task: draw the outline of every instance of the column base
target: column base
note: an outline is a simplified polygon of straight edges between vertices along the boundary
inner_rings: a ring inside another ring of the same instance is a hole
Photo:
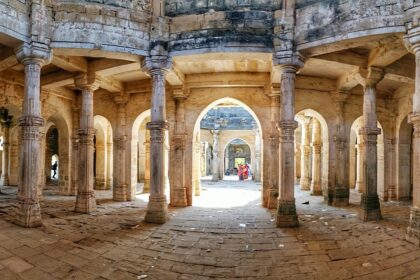
[[[277,214],[276,221],[277,227],[283,228],[286,227],[295,227],[299,226],[298,217],[296,210],[295,201],[288,201],[278,200]]]
[[[16,211],[16,216],[14,222],[14,223],[23,227],[30,228],[32,228],[42,226],[41,211],[40,204],[37,202],[28,203],[22,201],[18,201]]]
[[[10,183],[8,178],[4,178],[4,177],[0,179],[1,183],[1,186],[9,186]]]
[[[306,191],[310,190],[310,182],[308,177],[308,179],[304,178],[302,178],[300,184],[300,186],[301,190]]]
[[[149,193],[150,191],[150,179],[144,179],[143,193]]]
[[[332,206],[333,202],[334,194],[334,190],[332,188],[328,187],[326,193],[324,193],[324,202],[328,203],[327,204],[327,205]]]
[[[269,194],[267,206],[268,209],[277,209],[278,205],[278,190],[269,190]]]
[[[162,196],[150,196],[147,208],[147,212],[145,217],[145,221],[149,223],[160,224],[164,224],[168,219],[168,208],[166,198],[165,196],[161,197]]]
[[[349,198],[350,194],[349,193],[349,189],[345,188],[338,188],[340,189],[335,189],[333,193],[332,204],[332,206],[337,207],[349,206]]]
[[[121,202],[132,201],[135,199],[130,199],[130,195],[128,193],[128,189],[127,191],[128,186],[126,185],[120,185],[122,186],[118,186],[114,187],[113,196],[113,200],[116,201]]]
[[[178,207],[187,207],[188,205],[187,199],[186,188],[178,188],[173,190],[173,197],[171,200],[171,206]]]
[[[355,187],[356,191],[360,192],[358,193],[363,193],[364,191],[363,183],[361,182],[356,182]]]
[[[420,246],[420,208],[414,207],[412,207],[410,211],[410,218],[409,225],[407,229],[406,240],[418,246]]]
[[[88,214],[96,210],[96,201],[94,193],[94,191],[82,192],[79,191],[77,195],[76,200],[75,212],[80,213],[84,213]]]
[[[376,194],[376,196],[367,196],[363,194],[361,200],[361,202],[359,212],[359,218],[363,220],[364,221],[377,221],[381,219],[381,214],[379,198]]]
[[[318,183],[311,182],[311,186],[310,187],[311,191],[311,195],[314,196],[321,196],[323,194],[322,189],[320,182],[316,182]]]

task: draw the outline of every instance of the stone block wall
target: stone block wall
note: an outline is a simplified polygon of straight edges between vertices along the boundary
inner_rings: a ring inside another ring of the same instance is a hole
[[[148,49],[150,20],[151,15],[149,11],[142,11],[134,9],[129,9],[104,5],[94,4],[62,3],[54,6],[53,46],[62,47],[100,48],[112,51],[124,51],[142,55]]]
[[[29,6],[26,0],[0,0],[0,32],[4,33],[17,38],[23,41],[29,32]]]

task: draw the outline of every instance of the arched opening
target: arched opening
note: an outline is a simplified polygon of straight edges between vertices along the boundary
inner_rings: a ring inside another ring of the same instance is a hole
[[[47,131],[46,135],[45,152],[45,186],[58,186],[60,177],[58,172],[59,160],[58,162],[59,156],[59,135],[57,127],[50,121],[50,126]]]
[[[398,161],[397,168],[397,178],[396,199],[401,200],[409,200],[412,198],[413,184],[413,168],[412,170],[413,162],[413,152],[412,145],[413,131],[413,126],[408,121],[407,117],[403,119],[400,125],[398,134],[398,138],[397,157]],[[395,195],[391,195],[391,197],[395,197]]]
[[[350,187],[355,189],[357,193],[362,193],[365,188],[363,165],[363,149],[365,148],[364,143],[362,136],[359,132],[363,125],[363,116],[359,116],[353,123],[351,127],[350,142],[350,156],[349,158],[350,162],[349,181]],[[378,121],[377,125],[381,129],[381,133],[377,139],[377,188],[379,197],[383,198],[385,190],[385,173],[384,150],[384,134],[382,126]]]
[[[195,196],[201,195],[203,190],[202,183],[206,183],[206,190],[210,189],[212,184],[221,180],[229,180],[230,184],[235,181],[239,182],[240,178],[238,173],[240,164],[244,164],[243,168],[248,174],[248,181],[260,182],[262,177],[262,136],[260,123],[254,112],[245,104],[235,99],[227,97],[216,101],[207,106],[201,113],[196,121],[193,133],[192,182],[192,188],[191,193]],[[258,185],[253,183],[256,191],[260,191]],[[241,188],[241,185],[234,184],[236,188]],[[248,167],[244,166],[248,163]]]
[[[95,136],[94,139],[94,170],[95,182],[94,186],[95,190],[111,190],[113,183],[113,143],[112,128],[111,124],[105,117],[101,116],[95,116],[94,119]]]
[[[297,184],[299,184],[302,190],[310,190],[312,195],[327,195],[328,179],[329,142],[328,127],[326,120],[320,113],[311,109],[305,109],[296,114],[295,119],[298,123],[298,127],[295,132],[295,180]]]
[[[146,193],[150,192],[150,132],[147,128],[147,123],[150,122],[150,110],[146,110],[137,117],[133,124],[132,128],[131,151],[131,185],[136,188],[136,193]],[[166,130],[165,141],[165,145],[166,151],[165,155],[166,193],[169,193],[169,179],[168,175],[169,165],[169,134]]]

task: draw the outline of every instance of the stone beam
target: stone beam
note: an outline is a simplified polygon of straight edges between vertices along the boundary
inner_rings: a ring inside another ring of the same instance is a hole
[[[313,90],[325,91],[330,92],[336,89],[336,81],[332,79],[317,77],[299,75],[297,76],[296,77],[296,89]]]
[[[74,83],[74,74],[66,72],[57,72],[59,73],[54,73],[43,76],[41,80],[41,84],[42,88],[49,89],[51,89],[59,87],[63,87],[69,85],[73,85]]]
[[[110,77],[106,77],[101,75],[96,75],[98,78],[98,82],[100,87],[112,93],[120,93],[124,91],[124,85],[120,82]]]
[[[384,68],[389,65],[390,65],[404,56],[409,52],[407,50],[400,40],[393,41],[395,42],[382,45],[378,47],[371,50],[368,61],[368,66],[372,66],[377,67]]]
[[[24,85],[24,74],[20,72],[11,69],[7,69],[9,70],[0,71],[0,80],[6,81],[11,83],[15,83],[19,84]]]
[[[125,87],[124,92],[128,94],[132,94],[147,93],[151,92],[151,81],[150,79],[147,79],[143,80],[125,83]]]
[[[177,66],[175,62],[173,62],[173,65],[166,76],[166,81],[172,86],[183,86],[185,83],[185,76],[182,72]]]
[[[346,51],[342,51],[333,53],[324,54],[313,58],[311,59],[316,59],[334,62],[349,65],[360,67],[366,67],[367,65],[367,61],[366,57],[357,53],[348,50],[344,50]]]
[[[265,87],[270,80],[270,73],[213,73],[209,74],[202,74],[186,75],[186,86],[189,88],[196,88],[219,87]]]
[[[97,50],[88,49],[72,48],[57,48],[55,49],[54,50],[54,55],[65,56],[69,56],[90,57],[105,58],[118,60],[122,60],[134,62],[140,62],[140,58],[139,55],[131,54],[127,53],[115,52],[106,51],[97,49]]]
[[[0,61],[0,72],[5,70],[18,64],[19,63],[13,50],[11,49],[7,49],[5,50],[1,50]]]
[[[56,66],[69,72],[83,72],[83,73],[87,72],[88,68],[88,63],[86,59],[82,57],[67,57],[59,56],[55,55],[52,60],[52,64]]]
[[[338,79],[337,80],[337,89],[341,90],[348,91],[357,86],[360,82],[361,77],[359,68],[355,70],[350,72],[343,75]]]
[[[126,61],[122,60],[99,59],[94,61],[90,62],[89,67],[90,71],[94,72],[99,75],[104,76],[109,76],[132,71],[140,71],[141,67],[139,62]]]

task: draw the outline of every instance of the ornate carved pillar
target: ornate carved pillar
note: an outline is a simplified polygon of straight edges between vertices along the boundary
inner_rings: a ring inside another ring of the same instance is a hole
[[[40,127],[44,126],[44,120],[41,116],[40,87],[40,83],[41,69],[43,65],[48,64],[51,60],[51,52],[47,46],[35,43],[29,44],[25,43],[16,50],[17,59],[25,66],[25,81],[23,103],[22,116],[18,122],[21,128],[20,141],[19,174],[16,216],[16,223],[25,227],[35,227],[41,225],[41,211],[38,196],[41,171]]]
[[[321,136],[321,131],[320,124],[318,120],[314,118],[312,122],[312,179],[310,188],[311,190],[311,195],[322,195],[321,176],[321,151],[322,147]]]
[[[334,134],[333,138],[334,152],[334,161],[335,168],[332,168],[335,176],[332,182],[330,182],[333,188],[331,194],[332,196],[330,200],[333,206],[339,207],[348,205],[349,201],[349,181],[348,177],[349,169],[349,155],[347,135],[346,133],[344,117],[344,107],[348,96],[347,92],[335,92],[332,97],[334,106],[335,107],[336,117],[334,123]]]
[[[173,90],[173,97],[175,100],[175,119],[176,117],[175,133],[173,139],[173,145],[175,149],[175,163],[173,166],[175,174],[174,179],[173,192],[173,196],[171,199],[171,205],[178,207],[184,207],[188,206],[187,195],[187,191],[185,185],[186,176],[185,175],[185,159],[186,161],[185,148],[187,135],[185,129],[185,100],[187,96],[183,88],[177,88]]]
[[[277,60],[281,73],[281,103],[279,123],[280,134],[279,149],[279,192],[277,213],[276,222],[278,227],[293,227],[298,226],[298,218],[296,210],[294,194],[294,134],[297,124],[295,120],[294,100],[295,98],[295,81],[297,69],[303,65],[302,59],[299,54],[295,54],[290,58],[282,58]],[[288,64],[281,64],[284,60]]]
[[[363,149],[363,167],[365,182],[365,189],[362,195],[359,213],[359,217],[364,221],[379,220],[381,217],[380,205],[377,190],[377,138],[381,131],[377,126],[376,103],[376,86],[383,76],[382,70],[374,67],[369,67],[366,80],[365,81],[364,88],[363,125],[365,126],[360,129],[360,134],[362,134],[365,142],[365,149]]]
[[[165,185],[167,168],[165,168],[165,133],[168,129],[168,124],[166,116],[166,100],[165,77],[167,70],[171,65],[171,59],[167,56],[150,56],[145,59],[143,67],[150,75],[152,79],[151,122],[147,123],[147,127],[150,131],[150,192],[149,202],[145,219],[148,222],[161,224],[166,222],[167,218],[167,200],[165,192]]]
[[[213,165],[212,172],[212,181],[214,182],[218,182],[219,180],[219,155],[218,157],[219,149],[219,139],[220,131],[218,130],[212,130],[211,132],[213,136],[213,156],[212,167]]]
[[[356,181],[355,188],[359,193],[363,193],[365,188],[364,185],[364,179],[363,174],[364,176],[363,166],[364,144],[362,140],[359,144],[355,145],[356,149]],[[362,138],[360,135],[358,139]]]
[[[143,192],[146,193],[150,192],[150,131],[146,129],[145,136],[144,149],[145,147],[145,163],[144,170],[145,168],[144,175],[144,183]]]
[[[193,181],[194,195],[196,196],[200,196],[201,194],[201,171],[200,173],[201,167],[201,159],[200,161],[201,146],[199,134],[197,134],[197,136],[193,149],[194,153],[193,162]]]
[[[4,122],[3,124],[2,122],[3,132],[3,142],[2,147],[3,145],[2,160],[2,165],[1,182],[2,186],[8,186],[9,184],[9,140],[10,142],[9,135],[9,131],[11,123],[12,122]]]
[[[83,74],[76,76],[75,82],[76,87],[80,89],[82,94],[82,103],[80,116],[79,141],[78,184],[78,188],[76,200],[75,212],[82,213],[90,213],[96,210],[96,202],[94,192],[94,136],[95,134],[93,112],[93,97],[94,91],[99,89],[94,76]]]
[[[129,189],[130,183],[127,177],[127,160],[129,157],[127,154],[127,147],[128,139],[126,131],[127,129],[127,124],[126,107],[128,100],[128,96],[122,94],[114,98],[114,101],[117,105],[117,123],[116,136],[114,142],[116,145],[115,157],[114,172],[114,176],[113,199],[115,201],[129,201],[135,199],[135,194],[133,195]]]
[[[113,142],[107,142],[106,145],[107,160],[106,173],[106,190],[110,190],[112,188],[113,184],[113,160],[112,153],[113,155]]]
[[[420,31],[417,27],[417,31],[411,32],[405,37],[406,44],[410,51],[415,54],[416,67],[415,86],[415,91],[413,97],[413,112],[409,119],[414,128],[414,133],[412,142],[413,164],[412,171],[413,169],[413,205],[410,214],[410,220],[407,232],[406,239],[411,242],[419,246],[420,246]]]
[[[271,102],[270,110],[271,116],[271,123],[270,144],[272,161],[270,161],[270,166],[267,170],[270,174],[270,185],[267,207],[270,209],[277,209],[279,192],[279,182],[278,184],[279,176],[279,132],[278,125],[280,110],[280,92],[272,91],[270,96]]]
[[[310,129],[311,117],[309,117],[305,116],[304,118],[303,116],[302,131],[301,154],[301,178],[300,182],[301,190],[310,190],[310,171],[311,173],[310,166],[311,165],[310,158],[311,151],[310,142],[311,136]]]
[[[78,182],[79,150],[79,137],[78,133],[79,127],[80,113],[79,102],[76,101],[72,108],[72,116],[73,128],[71,142],[72,140],[71,171],[71,178],[70,195],[75,195],[77,194]]]

